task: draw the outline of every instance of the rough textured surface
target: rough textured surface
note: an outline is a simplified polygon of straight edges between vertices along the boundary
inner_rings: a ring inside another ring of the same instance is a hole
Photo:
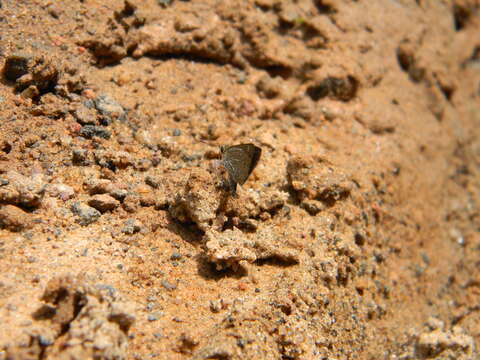
[[[398,0],[394,1],[268,0],[128,0],[96,1],[1,0],[0,11],[0,359],[88,358],[119,359],[477,359],[480,343],[479,278],[480,216],[480,71],[480,7],[476,0]],[[261,161],[234,198],[224,189],[225,172],[219,164],[221,145],[253,143],[262,148]]]
[[[24,337],[29,340],[25,343],[6,348],[6,359],[42,358],[51,359],[83,359],[87,358],[116,359],[125,359],[128,331],[135,319],[132,305],[121,300],[113,287],[98,285],[94,287],[85,283],[80,279],[67,276],[53,279],[48,283],[42,298],[45,303],[31,315],[43,325],[26,333]]]

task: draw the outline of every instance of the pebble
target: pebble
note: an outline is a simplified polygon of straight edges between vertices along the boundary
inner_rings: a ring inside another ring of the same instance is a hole
[[[102,126],[90,125],[86,125],[82,127],[80,131],[80,135],[85,138],[90,139],[94,137],[98,137],[106,139],[108,139],[111,137],[111,133],[109,130]]]
[[[147,317],[148,321],[155,321],[159,319],[159,318],[158,314],[149,314]]]
[[[145,183],[155,189],[159,188],[160,184],[160,178],[159,178],[155,176],[150,176],[150,175],[145,178]]]
[[[64,184],[58,183],[56,184],[52,184],[47,187],[47,192],[50,196],[59,198],[64,201],[65,201],[74,197],[75,196],[75,192],[72,187],[69,186]]]
[[[131,235],[140,231],[143,225],[139,220],[135,219],[128,219],[125,223],[125,225],[122,230],[122,233],[129,235]]]
[[[97,194],[92,197],[88,202],[89,205],[103,213],[105,212],[114,210],[115,208],[119,206],[120,202],[111,196],[106,194]]]
[[[177,285],[175,284],[173,284],[166,280],[162,280],[162,282],[161,283],[164,288],[171,291],[175,290],[177,287]]]
[[[125,111],[121,105],[108,95],[104,94],[105,95],[100,95],[94,99],[94,103],[95,107],[99,112],[101,114],[105,117],[111,120],[117,119],[122,121],[126,120],[126,115]]]
[[[170,259],[173,260],[180,260],[182,258],[182,254],[178,253],[179,252],[175,252],[171,255]]]
[[[87,165],[88,153],[88,151],[84,149],[74,149],[72,152],[72,161],[74,164],[83,165]]]
[[[96,115],[95,111],[82,104],[74,111],[73,116],[75,117],[76,121],[83,125],[92,125],[96,124]]]
[[[114,188],[109,192],[111,196],[120,201],[123,201],[128,194],[128,191],[124,189],[116,188]]]
[[[73,203],[71,207],[71,211],[78,216],[78,220],[77,221],[80,225],[85,226],[93,223],[97,221],[101,215],[101,213],[97,210],[96,209],[85,204],[83,204],[77,201],[77,202]]]
[[[221,300],[211,300],[210,303],[210,309],[213,313],[217,313],[221,311],[222,309],[222,304]]]

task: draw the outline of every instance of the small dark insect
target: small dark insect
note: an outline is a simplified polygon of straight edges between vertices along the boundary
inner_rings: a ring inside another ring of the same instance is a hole
[[[242,144],[230,146],[221,146],[222,159],[222,163],[229,175],[229,186],[231,193],[235,195],[237,184],[243,185],[258,163],[261,155],[261,149],[253,144],[249,143],[250,144]]]

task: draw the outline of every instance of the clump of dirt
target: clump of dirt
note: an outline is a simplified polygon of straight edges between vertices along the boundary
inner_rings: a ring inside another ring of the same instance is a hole
[[[82,358],[95,357],[107,359],[115,359],[124,358],[127,344],[127,333],[135,319],[131,304],[122,301],[113,287],[97,287],[87,284],[81,279],[69,275],[50,280],[41,299],[45,304],[37,309],[31,316],[36,320],[48,324],[31,330],[26,335],[26,342],[6,348],[6,359],[73,358]]]
[[[479,4],[474,0],[424,1],[229,0],[225,1],[138,0],[92,1],[22,1],[0,1],[0,107],[0,359],[94,358],[237,359],[368,359],[387,358],[410,359],[477,358],[480,345],[477,272],[480,242],[479,39]],[[226,172],[219,164],[221,145],[252,143],[262,149],[259,163],[235,195],[225,185]]]

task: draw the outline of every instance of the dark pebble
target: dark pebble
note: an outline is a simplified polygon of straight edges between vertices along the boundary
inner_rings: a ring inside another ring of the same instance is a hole
[[[147,176],[145,179],[145,183],[155,189],[159,187],[160,185],[160,183],[159,178],[152,176]]]
[[[102,126],[86,125],[85,124],[80,131],[80,135],[85,138],[90,139],[94,137],[98,137],[106,139],[109,139],[111,136],[111,132],[103,127]]]
[[[76,164],[84,164],[84,166],[87,162],[88,155],[88,151],[84,149],[74,149],[72,152],[72,162]]]
[[[174,129],[173,132],[173,136],[180,136],[182,133],[180,129]]]

